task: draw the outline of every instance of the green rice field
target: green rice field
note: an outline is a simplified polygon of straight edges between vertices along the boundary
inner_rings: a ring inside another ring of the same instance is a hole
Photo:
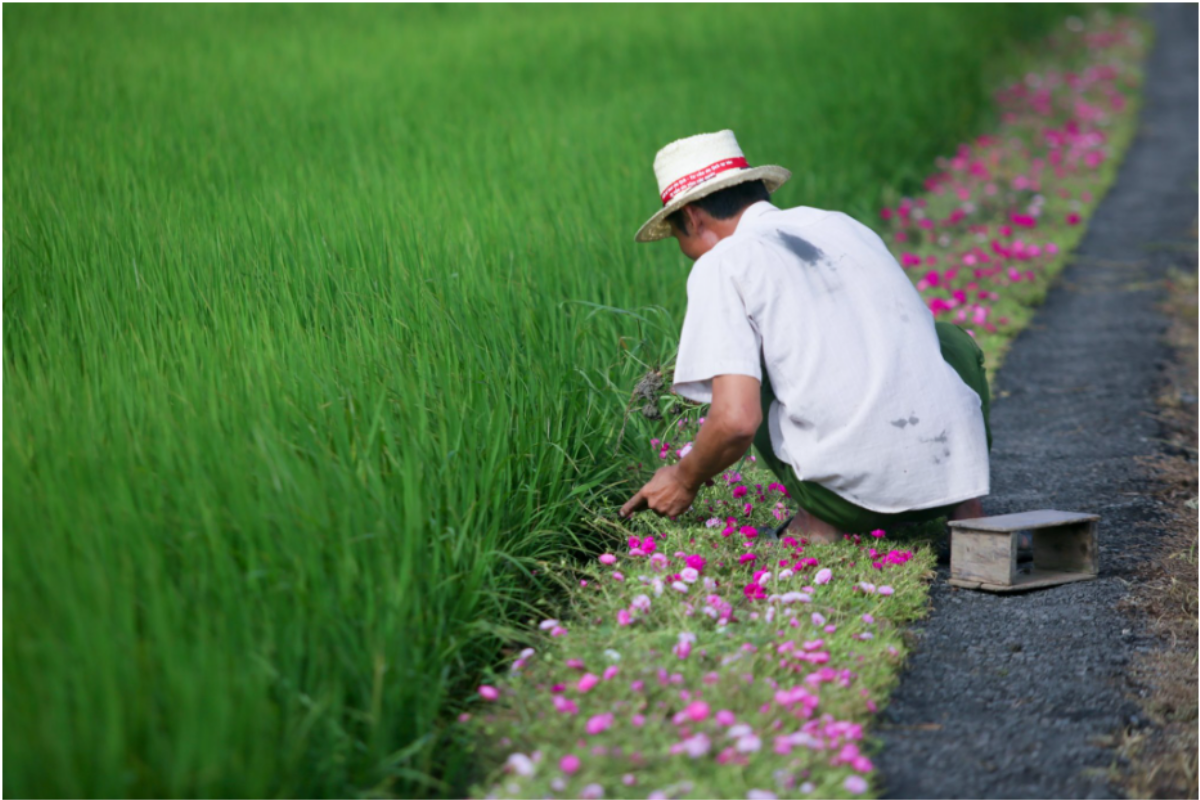
[[[504,645],[552,589],[533,574],[538,561],[572,556],[598,542],[587,511],[620,497],[646,438],[627,431],[614,455],[630,390],[646,368],[670,358],[685,306],[688,263],[674,244],[636,245],[632,235],[659,203],[651,162],[659,146],[691,134],[732,127],[752,164],[784,164],[796,174],[775,202],[841,209],[872,223],[885,196],[917,185],[934,159],[988,122],[988,77],[998,59],[1065,16],[1059,6],[9,6],[4,15],[3,175],[4,795],[12,796],[461,796],[474,773],[448,724]]]

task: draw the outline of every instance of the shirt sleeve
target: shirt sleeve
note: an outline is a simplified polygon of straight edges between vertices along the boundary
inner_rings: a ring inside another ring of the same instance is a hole
[[[745,375],[761,380],[760,354],[761,338],[747,311],[742,293],[727,264],[720,260],[708,261],[702,258],[696,262],[687,282],[688,305],[680,339],[675,368],[673,392],[695,402],[708,403],[712,402],[712,379],[718,375],[733,374]]]

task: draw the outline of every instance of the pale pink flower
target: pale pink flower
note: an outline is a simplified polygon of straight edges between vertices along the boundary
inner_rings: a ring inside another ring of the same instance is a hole
[[[761,748],[761,740],[757,735],[749,734],[738,739],[735,744],[735,749],[739,752],[747,753],[754,752],[758,752]]]
[[[682,742],[683,751],[690,757],[694,759],[700,758],[707,754],[711,748],[711,742],[707,735],[703,733],[698,733]]]
[[[641,594],[634,597],[631,603],[631,608],[637,611],[644,612],[649,610],[651,603],[650,597],[644,594]]]
[[[769,790],[752,789],[747,792],[747,800],[777,800],[777,795]]]
[[[559,625],[559,621],[556,619],[547,619],[538,624],[539,629],[545,631],[550,630],[555,627]]]
[[[605,565],[611,565],[615,563],[617,559],[613,554],[606,553],[599,556],[598,560]]]
[[[828,584],[832,577],[832,573],[830,569],[826,568],[822,568],[816,575],[814,579],[814,583],[819,585]]]
[[[561,770],[568,775],[573,774],[580,768],[581,764],[580,759],[575,754],[567,754],[560,759],[559,766]]]
[[[617,621],[619,626],[626,626],[632,623],[632,617],[627,609],[620,609],[617,613]]]
[[[680,581],[675,581],[670,585],[673,589],[681,593],[688,593],[688,586],[686,582]]]
[[[606,681],[612,680],[619,672],[619,668],[614,665],[606,668],[603,674],[603,679]]]
[[[855,794],[860,794],[866,791],[868,785],[865,779],[857,775],[851,775],[846,778],[843,784],[844,788],[848,791]]]
[[[578,713],[578,707],[575,702],[560,695],[554,695],[552,701],[555,707],[558,712],[573,715]]]
[[[691,652],[692,647],[691,642],[685,640],[680,642],[674,646],[673,652],[680,660],[687,659]]]
[[[660,571],[668,565],[669,559],[664,554],[655,552],[651,557],[651,567],[656,571]]]
[[[715,714],[715,719],[718,724],[722,726],[728,726],[733,725],[736,721],[736,717],[732,711],[722,709]]]
[[[604,797],[604,789],[600,784],[594,783],[584,786],[579,795],[582,800],[599,800]]]
[[[535,768],[533,763],[528,756],[521,753],[513,753],[508,758],[505,765],[506,771],[512,772],[523,777],[530,777],[535,773]]]
[[[638,728],[642,727],[645,723],[645,719],[644,715],[640,714],[635,714],[631,717],[630,721],[633,726]]]
[[[680,577],[683,582],[691,584],[698,580],[700,576],[698,571],[690,567],[687,567],[680,571]]]
[[[479,687],[478,692],[485,700],[492,701],[496,700],[499,696],[499,692],[495,687],[488,685],[483,685]]]
[[[551,628],[550,635],[553,637],[558,637],[566,635],[569,631],[564,627],[559,625]]]
[[[886,596],[892,595],[894,591],[892,587],[888,585],[878,587],[878,594]]]
[[[622,573],[618,571],[614,571],[612,574],[612,578],[617,581],[624,581],[625,577]]]
[[[580,693],[586,693],[599,682],[599,678],[591,673],[585,673],[580,679],[577,684],[577,688]]]

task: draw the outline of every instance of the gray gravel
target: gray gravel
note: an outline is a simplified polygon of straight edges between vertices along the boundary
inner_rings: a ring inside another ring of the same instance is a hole
[[[1065,270],[1030,327],[1018,337],[993,387],[992,495],[983,502],[988,516],[1047,507],[1100,514],[1101,578],[1008,597],[950,588],[942,567],[932,590],[932,614],[917,625],[915,651],[878,729],[885,746],[875,759],[888,797],[1061,798],[1122,796],[1105,774],[1116,761],[1112,737],[1126,727],[1142,725],[1125,669],[1134,653],[1157,645],[1115,608],[1164,517],[1133,459],[1160,450],[1153,395],[1170,354],[1160,339],[1168,324],[1154,305],[1162,299],[1161,287],[1147,283],[1163,276],[1170,266],[1195,268],[1195,241],[1188,233],[1197,213],[1197,6],[1165,5],[1148,9],[1159,33],[1150,61],[1141,128],[1112,190],[1097,210],[1074,263]]]

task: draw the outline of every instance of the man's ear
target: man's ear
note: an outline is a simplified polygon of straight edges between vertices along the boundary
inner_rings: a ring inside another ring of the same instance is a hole
[[[684,212],[688,220],[691,235],[696,235],[700,233],[705,229],[703,212],[691,203],[683,207]]]

